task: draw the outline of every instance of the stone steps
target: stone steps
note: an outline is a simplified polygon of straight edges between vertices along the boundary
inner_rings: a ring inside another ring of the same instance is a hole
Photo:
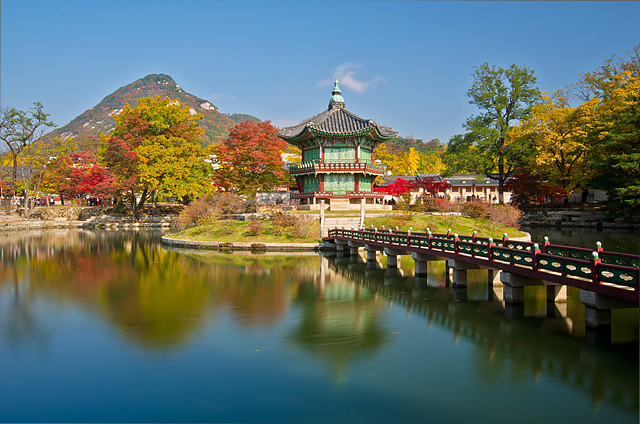
[[[325,217],[323,236],[324,237],[328,236],[328,230],[335,228],[354,229],[358,229],[360,225],[360,217]]]

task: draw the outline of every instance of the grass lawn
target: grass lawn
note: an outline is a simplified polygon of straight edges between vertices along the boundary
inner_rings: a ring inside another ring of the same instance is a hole
[[[368,229],[372,225],[376,228],[381,229],[383,225],[388,229],[397,227],[401,230],[406,230],[411,227],[414,232],[426,232],[428,227],[434,233],[447,233],[448,229],[451,229],[452,233],[462,235],[471,235],[475,229],[478,233],[478,236],[487,237],[501,238],[505,232],[511,238],[524,236],[527,234],[514,228],[490,222],[488,219],[473,219],[465,216],[443,215],[417,214],[410,216],[408,220],[401,219],[402,215],[396,214],[392,214],[394,215],[365,218],[365,224]]]
[[[200,241],[235,242],[278,243],[315,243],[320,241],[320,227],[319,220],[306,221],[302,219],[292,226],[274,226],[271,220],[255,221],[252,228],[252,222],[231,220],[219,220],[211,223],[190,228],[168,236],[172,238]],[[260,222],[261,230],[256,232],[256,222]]]
[[[317,217],[309,213],[303,214],[290,213],[295,216],[290,226],[276,226],[269,220],[252,222],[229,220],[221,220],[187,229],[178,233],[172,234],[168,237],[197,241],[275,243],[315,243],[320,241],[319,212]],[[385,216],[376,216],[365,218],[365,224],[368,229],[372,225],[381,230],[383,225],[388,229],[398,227],[402,230],[408,230],[411,226],[415,232],[425,232],[428,227],[435,233],[446,233],[448,229],[461,235],[471,235],[475,229],[479,236],[499,238],[506,232],[509,237],[520,237],[527,234],[514,228],[491,223],[486,219],[475,219],[459,216],[443,216],[420,214],[411,215],[406,221],[400,214],[392,213]],[[295,218],[296,214],[301,219]]]

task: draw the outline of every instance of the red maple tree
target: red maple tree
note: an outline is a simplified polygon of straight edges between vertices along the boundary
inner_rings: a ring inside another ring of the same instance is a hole
[[[288,144],[276,136],[278,129],[268,121],[259,123],[244,121],[232,128],[228,136],[214,152],[217,156],[218,168],[214,174],[214,184],[219,188],[253,198],[258,191],[268,191],[279,185],[288,183],[288,174],[283,165],[281,155]]]

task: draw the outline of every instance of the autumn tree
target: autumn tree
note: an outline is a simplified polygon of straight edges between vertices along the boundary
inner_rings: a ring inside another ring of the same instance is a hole
[[[101,156],[104,163],[112,174],[117,176],[117,185],[120,192],[128,198],[136,218],[140,209],[151,195],[161,194],[187,198],[193,198],[208,191],[211,167],[207,160],[209,155],[201,146],[203,131],[196,122],[202,116],[190,113],[190,108],[179,101],[158,96],[154,98],[140,98],[135,109],[128,104],[123,107],[123,111],[115,117],[116,127],[110,135],[101,135],[102,141]],[[140,198],[136,202],[136,194]]]
[[[444,165],[441,159],[442,150],[439,146],[435,147],[431,146],[421,151],[414,147],[409,147],[408,150],[402,150],[393,144],[379,144],[374,151],[374,157],[382,162],[386,167],[387,171],[390,171],[392,175],[415,175],[419,173],[436,174],[444,171]]]
[[[248,121],[244,121],[233,127],[228,136],[218,147],[216,152],[218,167],[214,174],[214,184],[221,189],[238,193],[250,199],[254,200],[258,191],[268,191],[281,184],[286,184],[288,180],[288,174],[284,168],[281,155],[287,147],[287,143],[277,137],[277,129],[269,121],[257,123]]]
[[[529,113],[531,106],[539,100],[539,90],[535,87],[536,79],[530,69],[513,65],[505,69],[484,63],[474,69],[472,86],[467,93],[471,103],[480,109],[481,113],[468,119],[465,124],[465,128],[474,136],[474,144],[483,158],[484,172],[487,176],[497,179],[499,184],[499,202],[504,204],[504,184],[513,169],[513,163],[507,136],[511,127]]]
[[[601,126],[594,113],[599,102],[595,98],[576,107],[571,107],[568,100],[560,90],[551,97],[542,95],[542,102],[533,106],[529,115],[510,131],[509,136],[512,143],[529,143],[533,154],[528,156],[531,165],[529,175],[538,176],[549,185],[558,187],[558,192],[563,193],[565,205],[574,192],[588,185],[591,178],[587,159],[591,149],[601,136]]]
[[[2,108],[0,111],[0,139],[4,144],[9,153],[8,158],[11,163],[12,171],[9,177],[8,190],[4,191],[5,210],[8,215],[10,212],[10,200],[11,196],[15,195],[18,181],[18,171],[19,157],[23,150],[40,137],[43,131],[48,127],[52,127],[55,125],[49,119],[49,115],[43,111],[43,106],[40,102],[35,102],[33,107],[26,112],[12,108]],[[23,173],[29,171],[23,169]]]
[[[48,170],[45,179],[45,183],[59,194],[63,202],[66,200],[76,199],[86,195],[101,199],[106,199],[112,197],[115,193],[115,176],[107,169],[99,164],[95,155],[87,151],[80,151],[64,154],[50,161],[47,166]]]
[[[572,88],[575,96],[585,102],[596,97],[599,101],[595,112],[598,120],[602,123],[601,140],[594,147],[590,160],[594,177],[592,183],[593,187],[607,190],[612,199],[616,199],[629,206],[636,208],[640,208],[640,44],[635,46],[622,57],[614,56],[594,72],[585,74]]]

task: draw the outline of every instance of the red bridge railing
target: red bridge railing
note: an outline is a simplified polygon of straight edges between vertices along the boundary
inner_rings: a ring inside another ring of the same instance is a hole
[[[595,249],[550,244],[546,237],[543,243],[509,240],[506,234],[500,239],[478,237],[475,233],[470,236],[460,236],[449,232],[445,234],[435,234],[430,231],[424,232],[403,231],[388,229],[371,229],[349,230],[336,228],[329,231],[329,238],[336,238],[387,247],[431,254],[436,256],[440,253],[449,258],[455,258],[462,261],[471,258],[473,263],[480,263],[486,266],[517,273],[527,269],[526,274],[542,279],[577,287],[638,302],[639,296],[640,256],[622,253],[604,251],[599,242]]]

